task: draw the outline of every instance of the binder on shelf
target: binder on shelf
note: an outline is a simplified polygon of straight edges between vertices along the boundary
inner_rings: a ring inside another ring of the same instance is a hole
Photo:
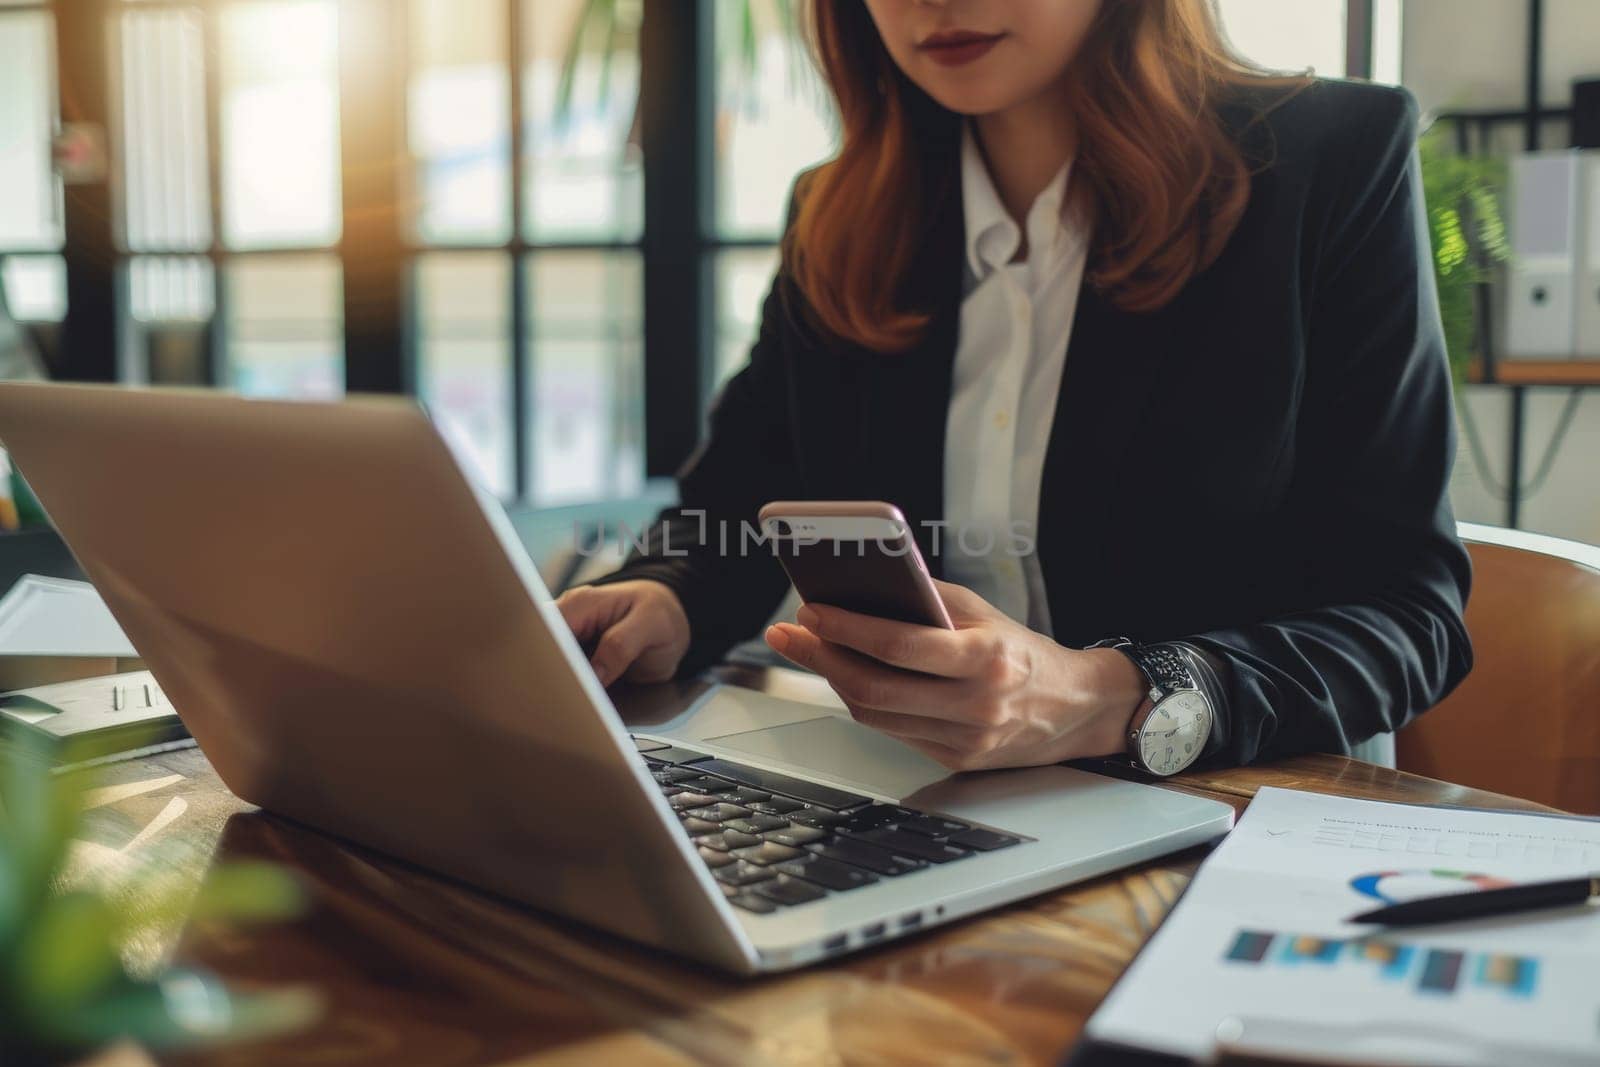
[[[1576,354],[1579,359],[1600,360],[1600,150],[1590,150],[1579,153],[1580,220],[1581,224],[1576,289]]]
[[[1507,278],[1505,350],[1507,359],[1571,359],[1577,352],[1576,290],[1580,199],[1579,182],[1580,153],[1570,150],[1522,154],[1511,160],[1510,232],[1513,257]]]

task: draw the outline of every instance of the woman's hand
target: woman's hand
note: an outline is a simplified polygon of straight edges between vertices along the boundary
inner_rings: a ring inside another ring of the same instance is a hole
[[[964,587],[938,581],[938,588],[956,629],[952,631],[886,620],[824,605],[805,605],[796,617],[799,625],[780,623],[768,628],[765,639],[777,653],[825,677],[857,721],[900,739],[953,770],[1042,765],[1070,759],[1122,753],[1130,720],[1147,692],[1143,677],[1128,658],[1113,650],[1076,651],[1064,647],[1014,621]]]
[[[690,625],[676,593],[660,582],[644,579],[599,586],[579,586],[564,593],[555,601],[565,620],[580,642],[592,648],[590,663],[602,684],[608,686],[621,677],[637,682],[656,682],[671,679],[690,643]]]

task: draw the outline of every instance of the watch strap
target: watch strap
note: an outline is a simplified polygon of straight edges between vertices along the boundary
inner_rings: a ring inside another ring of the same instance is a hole
[[[1163,696],[1174,691],[1199,688],[1186,656],[1180,650],[1168,645],[1134,645],[1124,651],[1144,673],[1154,688],[1159,689]]]
[[[1144,675],[1151,688],[1159,691],[1159,696],[1164,696],[1175,690],[1200,688],[1188,659],[1176,646],[1162,644],[1143,645],[1124,637],[1113,637],[1091,644],[1088,649],[1110,648],[1124,653]]]

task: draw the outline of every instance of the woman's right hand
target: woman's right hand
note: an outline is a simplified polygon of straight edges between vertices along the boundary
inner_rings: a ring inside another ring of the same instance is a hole
[[[589,662],[603,686],[608,686],[621,677],[637,682],[659,682],[672,678],[690,643],[690,626],[681,602],[668,585],[642,578],[601,586],[580,586],[563,593],[555,603],[580,643],[592,649]]]

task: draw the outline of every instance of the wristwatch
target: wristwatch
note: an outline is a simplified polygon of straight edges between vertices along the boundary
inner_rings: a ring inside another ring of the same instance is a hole
[[[1123,636],[1102,641],[1088,647],[1114,649],[1126,655],[1142,673],[1149,686],[1148,695],[1134,714],[1127,736],[1129,760],[1138,768],[1158,776],[1171,776],[1189,767],[1201,754],[1215,722],[1215,713],[1210,696],[1196,678],[1187,655],[1172,645],[1141,645]]]

